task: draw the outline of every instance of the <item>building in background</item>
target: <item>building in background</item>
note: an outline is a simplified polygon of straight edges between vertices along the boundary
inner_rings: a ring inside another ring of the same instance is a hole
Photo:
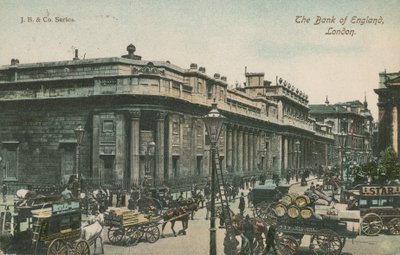
[[[393,148],[397,154],[400,159],[400,142],[399,127],[400,123],[399,119],[400,115],[399,111],[400,107],[400,72],[387,73],[386,71],[382,73],[379,73],[379,87],[373,91],[378,95],[378,107],[379,111],[378,124],[378,151],[380,152],[384,150],[389,147]]]
[[[317,123],[325,124],[325,125],[330,126],[335,137],[335,150],[332,150],[330,156],[332,161],[337,163],[338,165],[340,161],[339,156],[340,145],[339,142],[339,136],[341,132],[344,132],[345,137],[344,154],[344,161],[351,161],[361,165],[370,161],[373,156],[373,135],[374,121],[365,98],[363,103],[357,100],[342,103],[330,104],[327,97],[325,104],[317,105],[310,105],[310,117],[315,119]]]
[[[264,173],[270,177],[274,174],[282,175],[290,168],[311,168],[319,164],[330,165],[328,154],[335,142],[331,126],[316,122],[308,117],[308,96],[281,78],[274,83],[264,80],[264,73],[245,73],[246,79],[244,87],[232,89],[228,88],[227,78],[218,74],[208,75],[205,68],[192,64],[186,70],[167,61],[148,61],[135,54],[135,46],[128,45],[128,54],[121,57],[93,59],[79,59],[77,52],[73,60],[67,61],[23,64],[14,58],[8,66],[0,67],[0,136],[1,176],[4,181],[17,184],[29,183],[44,184],[60,183],[75,171],[77,142],[73,130],[80,125],[85,129],[84,139],[80,147],[80,169],[83,177],[99,184],[119,185],[125,187],[139,184],[143,179],[148,166],[155,184],[178,185],[207,180],[209,176],[210,147],[202,118],[210,109],[211,103],[216,100],[219,110],[228,119],[220,139],[219,154],[221,164],[231,175],[248,176]],[[149,148],[155,144],[154,150]]]

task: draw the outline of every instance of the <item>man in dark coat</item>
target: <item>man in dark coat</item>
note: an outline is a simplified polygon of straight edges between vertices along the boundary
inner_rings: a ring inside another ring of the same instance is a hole
[[[269,252],[272,246],[274,254],[277,255],[278,253],[276,248],[275,241],[276,230],[274,225],[271,225],[268,230],[266,240],[266,247],[264,251],[263,250],[263,255],[267,255]]]
[[[7,185],[4,183],[2,187],[2,188],[1,192],[2,190],[3,199],[3,203],[6,203],[6,198],[8,191]]]
[[[254,232],[254,227],[250,220],[250,218],[248,214],[247,213],[244,224],[243,225],[243,235],[247,238],[249,242],[250,252],[251,255],[253,254],[253,250]],[[243,247],[243,243],[242,241],[242,245]]]
[[[239,203],[239,207],[238,207],[240,210],[240,214],[243,215],[245,207],[245,200],[243,192],[242,191]]]

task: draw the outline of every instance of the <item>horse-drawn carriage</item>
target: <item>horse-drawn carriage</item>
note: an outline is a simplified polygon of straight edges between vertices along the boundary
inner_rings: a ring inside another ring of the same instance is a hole
[[[373,186],[361,185],[358,190],[349,191],[345,193],[346,195],[349,210],[358,210],[362,219],[361,224],[361,230],[363,234],[370,236],[379,234],[384,228],[388,229],[391,234],[396,235],[400,234],[400,185]]]
[[[86,239],[82,238],[81,213],[81,209],[79,201],[61,201],[55,197],[50,198],[41,198],[36,201],[32,199],[28,205],[16,206],[11,220],[12,228],[6,238],[3,237],[2,243],[6,242],[6,247],[2,247],[7,253],[16,254],[68,254],[91,255],[90,245],[97,242],[97,238],[100,238],[102,228],[101,225],[97,232],[90,235],[90,239]]]
[[[312,191],[308,190],[302,195],[292,193],[284,195],[278,202],[271,203],[265,207],[258,211],[258,215],[269,225],[276,225],[278,234],[277,239],[277,245],[282,254],[295,254],[304,236],[311,236],[309,247],[315,254],[328,254],[339,255],[344,247],[346,238],[352,237],[356,237],[359,226],[355,223],[359,221],[359,215],[353,212],[336,210],[331,208],[334,199],[325,195],[321,192],[316,190]],[[330,209],[320,210],[316,210],[316,205],[322,205],[322,199]]]
[[[109,213],[105,215],[105,225],[109,227],[108,232],[108,238],[111,244],[128,246],[137,244],[143,237],[147,242],[152,243],[156,242],[160,236],[160,232],[158,226],[158,222],[160,221],[160,217],[154,216],[150,214],[148,215],[140,213],[130,210],[122,208],[115,208],[111,209]]]

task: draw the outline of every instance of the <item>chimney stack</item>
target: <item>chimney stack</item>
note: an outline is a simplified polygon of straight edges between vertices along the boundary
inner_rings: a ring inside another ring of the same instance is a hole
[[[197,64],[193,63],[191,64],[190,65],[190,69],[193,70],[197,70]]]
[[[198,71],[199,69],[199,72],[203,73],[207,72],[206,71],[205,67],[199,67]]]
[[[19,64],[19,60],[17,59],[11,59],[11,65],[18,65]]]
[[[219,73],[215,73],[214,76],[215,79],[220,79],[220,74]]]
[[[79,60],[78,53],[78,49],[75,49],[75,58],[74,56],[73,60]]]
[[[221,80],[226,82],[227,81],[227,77],[226,76],[222,76],[221,79]]]

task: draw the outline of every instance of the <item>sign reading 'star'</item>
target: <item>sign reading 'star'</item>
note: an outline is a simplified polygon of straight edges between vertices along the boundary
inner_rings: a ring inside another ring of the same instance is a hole
[[[396,196],[400,196],[400,186],[363,186],[365,187],[361,187],[361,195],[370,196],[384,196],[386,195],[391,196],[395,195]]]

